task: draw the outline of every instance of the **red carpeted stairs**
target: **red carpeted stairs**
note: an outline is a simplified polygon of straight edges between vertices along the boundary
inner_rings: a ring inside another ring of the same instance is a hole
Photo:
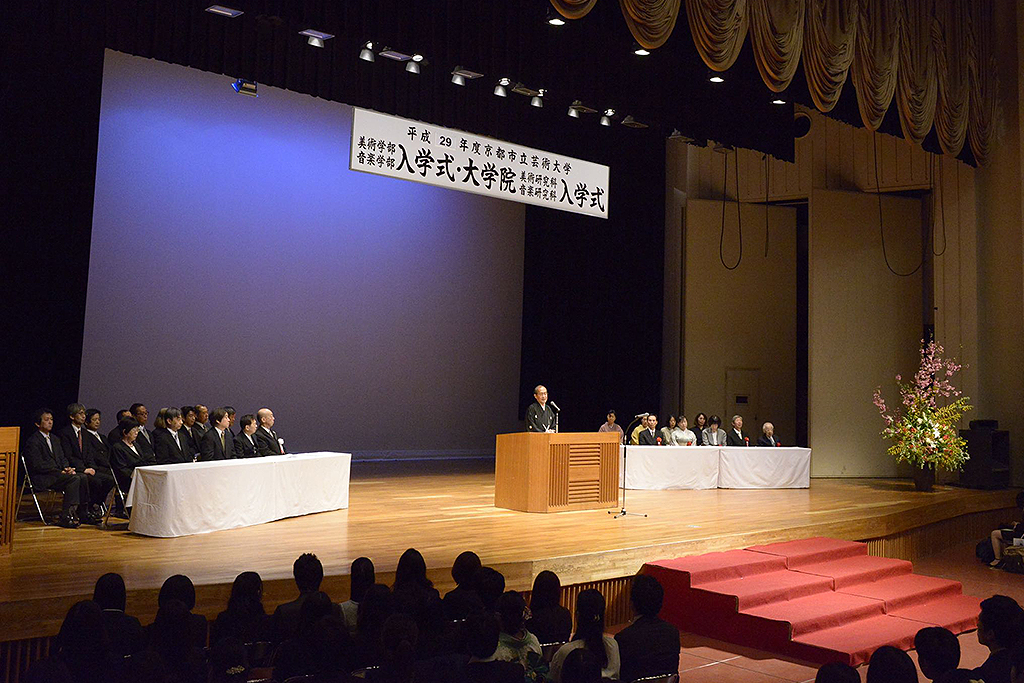
[[[913,574],[911,562],[867,555],[867,544],[820,537],[647,563],[642,571],[657,577],[666,590],[662,617],[687,631],[811,662],[843,661],[853,665],[866,661],[877,647],[890,644],[908,650],[918,629],[937,624],[958,633],[975,628],[980,599],[963,595],[960,582]]]

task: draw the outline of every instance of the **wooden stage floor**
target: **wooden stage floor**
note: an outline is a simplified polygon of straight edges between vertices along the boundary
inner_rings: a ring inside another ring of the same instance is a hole
[[[265,581],[265,603],[269,606],[292,598],[291,562],[302,552],[316,552],[326,568],[325,590],[338,600],[346,599],[348,566],[362,554],[374,560],[379,580],[388,583],[400,554],[411,546],[424,554],[433,580],[443,592],[452,584],[448,570],[457,553],[469,549],[505,574],[509,589],[527,589],[540,569],[556,570],[565,585],[632,575],[649,560],[818,535],[857,540],[881,537],[967,514],[1013,507],[1014,491],[986,492],[939,486],[934,493],[917,493],[909,480],[814,479],[809,490],[629,491],[627,509],[649,514],[614,520],[605,510],[541,514],[520,513],[493,507],[493,464],[463,463],[353,464],[349,509],[278,521],[260,526],[171,539],[158,539],[89,527],[72,530],[26,522],[16,524],[13,555],[0,558],[0,624],[4,624],[4,641],[55,634],[68,606],[90,595],[95,579],[107,571],[121,572],[129,589],[129,611],[148,623],[155,611],[157,589],[170,574],[185,573],[197,584],[198,609],[213,617],[225,604],[231,582],[240,571],[257,570]]]

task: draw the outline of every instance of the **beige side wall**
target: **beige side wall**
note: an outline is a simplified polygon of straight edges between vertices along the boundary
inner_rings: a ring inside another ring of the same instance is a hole
[[[922,273],[900,278],[886,268],[879,239],[877,194],[812,190],[809,214],[809,443],[813,451],[811,476],[895,476],[896,468],[879,433],[882,421],[871,401],[874,388],[880,385],[891,403],[894,399],[892,378],[900,372],[905,378],[915,370],[922,331],[921,297]],[[909,272],[921,259],[921,200],[900,197],[882,196],[887,250],[892,267],[901,272]]]
[[[760,368],[759,415],[744,414],[746,432],[753,438],[759,435],[761,422],[772,421],[782,441],[792,443],[795,431],[796,299],[796,210],[789,207],[769,207],[769,258],[764,257],[765,205],[742,204],[743,256],[738,267],[730,272],[721,263],[719,249],[722,221],[722,202],[690,199],[686,204],[685,235],[686,253],[685,276],[685,332],[684,399],[682,407],[691,421],[696,412],[717,413],[726,422],[725,368]],[[736,203],[730,202],[726,207],[724,251],[726,263],[731,266],[737,261],[738,247]]]

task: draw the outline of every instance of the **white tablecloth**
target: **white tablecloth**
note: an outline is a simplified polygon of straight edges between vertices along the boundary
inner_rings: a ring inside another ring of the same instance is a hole
[[[173,537],[260,524],[279,519],[348,507],[351,454],[320,452],[254,458],[139,467],[135,469],[126,503],[132,508],[128,530],[147,536]]]
[[[810,449],[791,447],[741,447],[629,446],[621,476],[626,488],[650,490],[730,488],[809,488]]]
[[[712,489],[718,487],[719,477],[719,447],[651,446],[630,446],[621,448],[625,455],[625,461],[622,470],[626,488],[631,489],[661,490],[676,489]]]
[[[721,447],[720,452],[719,477],[719,488],[809,488],[811,449],[794,447]]]

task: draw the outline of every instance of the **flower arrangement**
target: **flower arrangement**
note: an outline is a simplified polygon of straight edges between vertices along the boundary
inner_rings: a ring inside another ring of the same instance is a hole
[[[933,341],[922,345],[920,365],[911,382],[905,384],[899,374],[895,378],[903,406],[890,411],[882,396],[880,387],[875,390],[873,400],[885,423],[880,435],[893,442],[886,451],[900,462],[908,462],[918,468],[939,467],[952,471],[959,471],[968,459],[965,440],[959,437],[958,424],[963,414],[972,408],[968,398],[955,388],[951,380],[962,366],[952,359],[942,359],[943,348]]]

